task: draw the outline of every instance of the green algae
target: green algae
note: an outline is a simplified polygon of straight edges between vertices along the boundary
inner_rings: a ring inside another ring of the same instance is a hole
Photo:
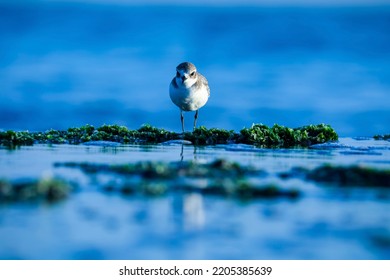
[[[242,143],[255,145],[259,147],[270,148],[308,147],[308,146],[325,142],[338,140],[338,136],[334,129],[328,125],[323,124],[315,125],[310,125],[297,128],[294,129],[276,124],[271,127],[269,127],[263,124],[253,124],[251,128],[245,128],[240,131],[239,139],[238,141]]]
[[[64,199],[68,196],[71,189],[70,185],[62,180],[54,178],[42,178],[44,179],[11,182],[5,179],[0,179],[0,202],[11,202],[32,201],[36,201],[53,202]]]
[[[192,132],[186,132],[184,135],[184,140],[189,140],[195,145],[209,145],[224,144],[237,142],[236,141],[239,135],[232,130],[227,130],[214,128],[208,129],[203,126],[197,128]]]
[[[307,179],[312,180],[318,182],[336,184],[340,186],[350,186],[373,187],[390,187],[390,170],[385,168],[385,170],[362,166],[357,165],[351,166],[343,166],[323,165],[307,173]]]
[[[208,163],[201,164],[194,161],[174,162],[146,161],[142,161],[134,163],[118,164],[106,164],[82,162],[62,162],[55,163],[55,167],[63,167],[78,168],[88,174],[94,174],[103,172],[121,175],[136,175],[146,179],[168,179],[180,176],[198,178],[208,178],[223,177],[227,176],[232,177],[242,177],[247,175],[263,173],[250,166],[245,166],[223,159],[218,159]]]
[[[390,134],[384,134],[380,135],[375,135],[372,137],[376,140],[390,140]]]
[[[276,198],[280,197],[293,198],[297,198],[301,193],[295,189],[285,189],[275,185],[260,183],[254,179],[259,178],[264,176],[264,172],[256,169],[250,166],[242,166],[235,162],[228,161],[223,159],[218,159],[209,163],[198,163],[193,161],[179,162],[169,162],[171,163],[152,161],[147,161],[115,165],[90,163],[78,163],[74,162],[62,163],[58,163],[54,166],[77,168],[90,175],[101,174],[110,174],[116,179],[121,178],[122,182],[109,183],[101,188],[108,192],[117,192],[126,195],[130,195],[141,194],[149,196],[157,196],[164,195],[170,192],[195,192],[206,195],[215,195],[242,199],[265,198]]]
[[[279,173],[278,176],[282,179],[297,179],[314,181],[318,183],[323,183],[329,185],[333,185],[343,187],[371,187],[386,188],[390,187],[390,169],[379,169],[371,167],[359,165],[341,166],[328,164],[324,164],[313,169],[309,169],[301,167],[293,167],[290,171]]]
[[[32,134],[27,131],[22,131],[20,132],[10,131],[11,130],[3,132],[0,131],[0,145],[11,147],[15,146],[24,145],[33,145],[34,141],[34,138]]]
[[[310,125],[294,129],[275,124],[272,128],[262,124],[253,124],[251,128],[244,128],[238,134],[232,130],[227,130],[215,128],[208,129],[203,126],[197,128],[192,132],[188,132],[181,134],[154,127],[147,124],[136,130],[131,130],[124,126],[114,125],[106,125],[96,128],[91,125],[87,125],[80,127],[73,127],[66,130],[56,130],[52,129],[45,132],[18,132],[12,131],[0,132],[0,144],[4,146],[33,145],[34,143],[45,144],[79,144],[94,141],[110,141],[125,144],[155,144],[180,139],[188,140],[195,145],[209,145],[239,143],[250,144],[266,148],[274,148],[307,147],[314,144],[323,143],[330,141],[334,141],[338,139],[337,133],[328,125],[323,124],[315,125]]]
[[[179,138],[179,134],[177,133],[168,131],[164,129],[160,129],[147,124],[148,125],[143,125],[139,130],[138,128],[138,133],[137,137],[142,141],[148,144],[149,143],[153,143],[151,144],[165,142],[170,140],[174,140]]]
[[[177,139],[179,134],[162,129],[155,128],[149,125],[144,125],[137,130],[129,130],[126,126],[112,125],[106,125],[96,128],[91,125],[87,125],[80,127],[73,127],[66,130],[57,130],[51,129],[44,132],[30,132],[26,131],[22,132],[8,131],[4,132],[0,132],[0,144],[6,146],[33,145],[34,143],[43,144],[79,144],[91,141],[109,141],[127,144],[139,143],[140,144],[154,144],[176,139]]]

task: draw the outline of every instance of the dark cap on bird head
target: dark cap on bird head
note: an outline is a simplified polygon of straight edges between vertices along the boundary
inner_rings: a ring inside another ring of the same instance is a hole
[[[187,70],[192,71],[196,70],[196,69],[195,65],[189,62],[184,62],[180,64],[175,68],[178,70]]]

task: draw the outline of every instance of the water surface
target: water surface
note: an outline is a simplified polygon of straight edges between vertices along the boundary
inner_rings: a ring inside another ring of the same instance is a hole
[[[283,180],[278,177],[279,172],[287,171],[294,167],[303,167],[311,169],[326,163],[341,165],[357,164],[383,169],[390,169],[390,145],[388,141],[360,140],[342,138],[336,146],[313,149],[258,149],[245,145],[226,145],[198,148],[192,146],[168,145],[106,147],[79,145],[37,145],[14,150],[0,149],[0,177],[13,180],[27,177],[56,176],[78,183],[79,188],[63,201],[54,204],[28,203],[0,204],[0,259],[6,259],[390,259],[390,231],[390,193],[388,189],[355,187],[347,188],[319,184],[298,179]],[[183,193],[171,192],[160,197],[149,197],[140,195],[126,196],[119,193],[107,193],[102,191],[101,181],[96,176],[87,176],[77,169],[54,167],[55,162],[125,163],[143,160],[176,161],[194,160],[198,162],[208,162],[218,158],[224,158],[263,169],[268,175],[262,180],[278,184],[282,187],[293,187],[299,189],[303,195],[297,199],[259,199],[243,201],[234,198],[202,195],[198,193]]]

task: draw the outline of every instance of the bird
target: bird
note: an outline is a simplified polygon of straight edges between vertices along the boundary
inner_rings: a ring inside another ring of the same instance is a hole
[[[194,122],[193,130],[195,130],[200,108],[204,106],[207,102],[210,96],[210,90],[207,79],[201,74],[197,70],[194,64],[188,62],[184,62],[179,64],[176,68],[176,76],[172,80],[170,84],[169,91],[170,97],[172,101],[180,110],[180,116],[183,134],[185,132],[184,125],[184,116],[183,112],[195,111]]]

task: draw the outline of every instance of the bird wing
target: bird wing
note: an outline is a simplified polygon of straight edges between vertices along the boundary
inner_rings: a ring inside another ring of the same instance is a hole
[[[207,88],[208,94],[210,97],[210,89],[208,84],[208,80],[202,75],[198,73],[200,79],[203,85]]]

